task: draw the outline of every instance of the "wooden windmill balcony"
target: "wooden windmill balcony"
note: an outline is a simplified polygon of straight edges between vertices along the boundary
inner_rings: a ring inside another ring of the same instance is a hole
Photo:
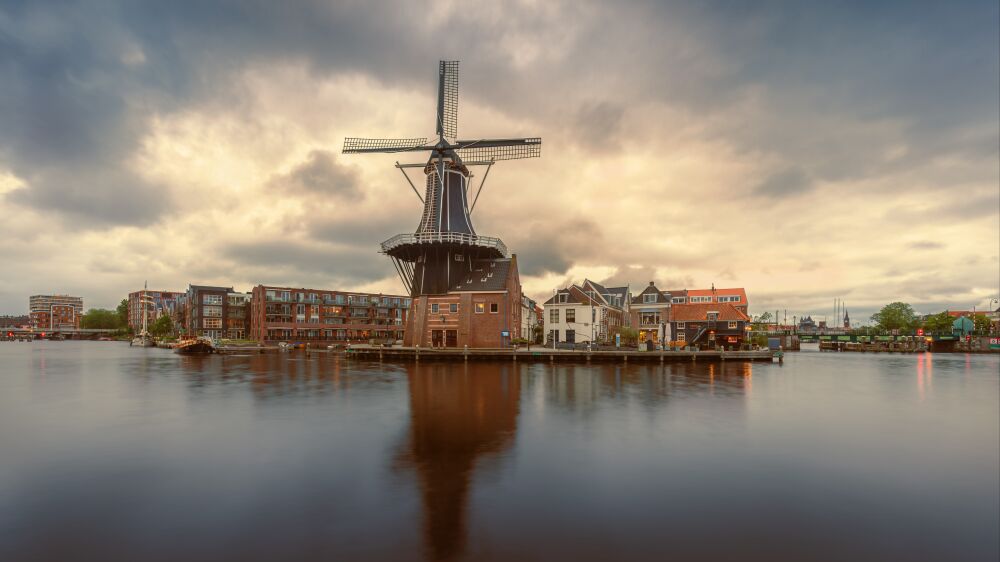
[[[481,236],[455,232],[425,232],[412,234],[399,234],[381,243],[381,253],[387,253],[409,246],[434,243],[447,244],[458,244],[488,248],[499,252],[502,257],[507,255],[507,247],[500,239],[495,237]]]

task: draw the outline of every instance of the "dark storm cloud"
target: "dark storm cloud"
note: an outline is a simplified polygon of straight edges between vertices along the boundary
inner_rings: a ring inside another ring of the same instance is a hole
[[[524,275],[564,274],[576,263],[599,254],[604,244],[603,234],[599,226],[592,220],[581,216],[558,222],[538,221],[522,225],[505,236],[505,240],[513,252],[517,253],[520,272]]]
[[[310,242],[277,241],[265,242],[232,243],[220,249],[219,256],[223,259],[233,261],[241,266],[260,271],[272,271],[274,276],[279,270],[281,278],[323,276],[343,284],[355,284],[380,280],[393,273],[392,265],[386,257],[377,253],[377,248],[344,247]],[[271,283],[275,281],[261,277],[261,283]]]
[[[668,275],[667,277],[657,277],[656,267],[646,266],[622,266],[617,268],[613,274],[598,282],[607,287],[623,286],[628,285],[634,294],[641,292],[651,280],[661,290],[673,290],[695,286],[694,280],[689,276]]]
[[[616,151],[620,145],[619,135],[622,129],[622,123],[625,113],[625,108],[617,104],[604,101],[596,103],[584,103],[576,113],[574,126],[577,142],[581,145],[596,153]]]
[[[678,2],[607,7],[575,4],[544,10],[498,8],[503,18],[476,10],[434,10],[421,3],[394,4],[305,1],[283,4],[248,2],[112,2],[6,3],[0,12],[0,162],[29,184],[10,199],[17,203],[68,215],[77,223],[92,225],[149,222],[172,210],[170,195],[139,178],[124,164],[146,130],[148,116],[203,102],[238,107],[240,93],[229,79],[253,62],[304,61],[315,73],[360,72],[388,85],[426,88],[435,60],[451,56],[463,59],[462,96],[536,122],[593,152],[615,149],[626,107],[652,101],[708,115],[726,110],[763,85],[759,118],[726,122],[710,132],[747,149],[777,152],[798,165],[800,171],[762,183],[761,192],[772,196],[795,187],[802,174],[822,179],[869,174],[926,160],[928,155],[963,154],[985,159],[995,153],[996,133],[970,139],[963,128],[997,122],[997,3],[860,3],[796,2],[774,6]],[[879,156],[895,138],[872,137],[832,127],[816,131],[808,126],[818,114],[862,121],[890,120],[900,125],[909,149],[902,162],[883,164]],[[512,56],[508,38],[514,34],[540,55],[520,64]],[[561,112],[567,101],[584,97],[603,101],[583,103],[568,123]],[[983,177],[993,179],[997,172],[989,167]],[[460,128],[476,134],[475,123]]]
[[[771,175],[753,189],[753,193],[759,196],[778,198],[801,195],[811,190],[813,185],[810,179],[801,168],[793,167]]]
[[[277,176],[271,180],[272,186],[297,194],[332,196],[355,200],[363,198],[364,194],[361,187],[359,174],[355,169],[339,162],[331,151],[315,150],[310,152],[305,161],[295,167],[288,173]]]

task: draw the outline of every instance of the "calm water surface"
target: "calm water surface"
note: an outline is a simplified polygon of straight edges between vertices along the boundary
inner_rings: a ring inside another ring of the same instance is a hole
[[[784,365],[716,365],[378,364],[296,355],[187,357],[110,342],[0,343],[0,560],[665,560],[997,560],[1000,548],[1000,356],[800,353],[788,355]]]

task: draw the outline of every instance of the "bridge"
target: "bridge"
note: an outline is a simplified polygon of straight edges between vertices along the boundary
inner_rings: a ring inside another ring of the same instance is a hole
[[[17,339],[22,339],[26,338],[33,339],[96,339],[102,336],[109,336],[119,330],[113,329],[58,328],[51,330],[16,327],[0,328],[0,336],[6,339],[12,338]]]

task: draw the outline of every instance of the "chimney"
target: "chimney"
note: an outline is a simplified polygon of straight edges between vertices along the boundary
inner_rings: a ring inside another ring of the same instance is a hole
[[[649,286],[652,286],[650,287],[654,286],[654,281],[650,281],[649,284]]]

